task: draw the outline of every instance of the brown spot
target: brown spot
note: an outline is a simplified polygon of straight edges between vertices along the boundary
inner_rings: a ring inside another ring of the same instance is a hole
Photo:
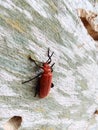
[[[87,18],[84,18],[80,17],[80,18],[83,23],[89,34],[94,40],[98,40],[98,32],[97,32],[94,30],[86,19]]]
[[[22,117],[20,116],[14,116],[6,122],[4,126],[4,130],[18,130],[21,125],[22,121]]]
[[[98,114],[98,110],[95,110],[94,114]]]
[[[94,19],[95,21],[94,17],[95,19],[98,15],[96,13],[89,11],[87,11],[83,9],[78,9],[78,14],[82,22],[87,30],[88,34],[95,40],[97,41],[98,39],[98,31],[95,30],[98,30],[98,24],[95,24]]]

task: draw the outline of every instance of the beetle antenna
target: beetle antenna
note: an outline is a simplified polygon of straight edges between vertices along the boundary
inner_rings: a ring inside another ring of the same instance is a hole
[[[53,67],[55,63],[54,63],[51,65],[51,72],[53,72],[53,68],[52,67]]]
[[[48,64],[50,64],[52,60],[51,59],[51,58],[54,53],[53,51],[50,57],[49,55],[49,59],[47,61]]]
[[[50,48],[48,48],[48,57],[49,57],[47,61],[45,62],[49,64],[51,63],[51,58],[54,53],[53,51],[51,55],[49,54],[50,52]]]
[[[53,67],[55,63],[54,63],[51,65],[51,69]]]

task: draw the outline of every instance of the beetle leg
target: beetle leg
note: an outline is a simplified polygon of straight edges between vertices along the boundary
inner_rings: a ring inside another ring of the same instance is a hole
[[[35,93],[34,97],[36,97],[36,96],[39,92],[39,88],[40,90],[39,85],[39,78],[37,84],[35,88]]]
[[[38,61],[37,61],[31,58],[31,56],[27,57],[29,58],[29,60],[35,63],[35,65],[41,68],[42,67],[35,62],[40,62]],[[41,61],[40,63],[42,63]]]
[[[41,75],[43,74],[41,73],[38,74],[38,75],[26,81],[22,82],[22,84],[29,82],[37,78]]]
[[[55,87],[54,86],[53,82],[52,84],[51,82],[51,88]]]

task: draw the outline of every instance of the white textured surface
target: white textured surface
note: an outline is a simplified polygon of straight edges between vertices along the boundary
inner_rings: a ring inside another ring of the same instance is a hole
[[[59,1],[53,0],[5,0],[0,0],[0,61],[0,128],[3,128],[3,124],[10,118],[15,115],[22,116],[23,120],[21,130],[98,130],[98,117],[93,115],[94,111],[98,108],[98,58],[97,54],[98,52],[96,47],[95,42],[88,34],[77,14],[77,9],[82,8],[87,9],[92,11],[96,11],[88,0],[66,0],[61,0]],[[41,61],[46,61],[47,47],[50,47],[51,51],[54,51],[53,62],[55,62],[54,70],[53,75],[53,79],[55,87],[52,89],[47,97],[43,99],[39,99],[38,97],[34,98],[34,91],[35,81],[22,85],[21,82],[30,78],[31,77],[36,75],[36,70],[34,64],[30,62],[27,58],[30,54],[38,60]]]

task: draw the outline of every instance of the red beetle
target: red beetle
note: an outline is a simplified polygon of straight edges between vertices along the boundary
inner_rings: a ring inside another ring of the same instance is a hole
[[[51,62],[51,58],[54,52],[52,52],[51,56],[49,53],[50,53],[50,49],[48,48],[48,60],[45,62],[44,62],[42,66],[40,66],[35,62],[39,62],[35,60],[30,57],[29,58],[30,60],[34,62],[37,66],[43,70],[43,72],[41,72],[36,76],[26,81],[22,82],[22,84],[23,84],[32,80],[38,78],[38,80],[35,90],[35,96],[33,97],[36,97],[37,93],[39,97],[42,98],[46,97],[48,94],[50,90],[50,88],[54,87],[53,83],[52,82],[52,76],[53,68],[51,67],[53,67],[55,63],[54,62],[51,66],[49,65]]]

